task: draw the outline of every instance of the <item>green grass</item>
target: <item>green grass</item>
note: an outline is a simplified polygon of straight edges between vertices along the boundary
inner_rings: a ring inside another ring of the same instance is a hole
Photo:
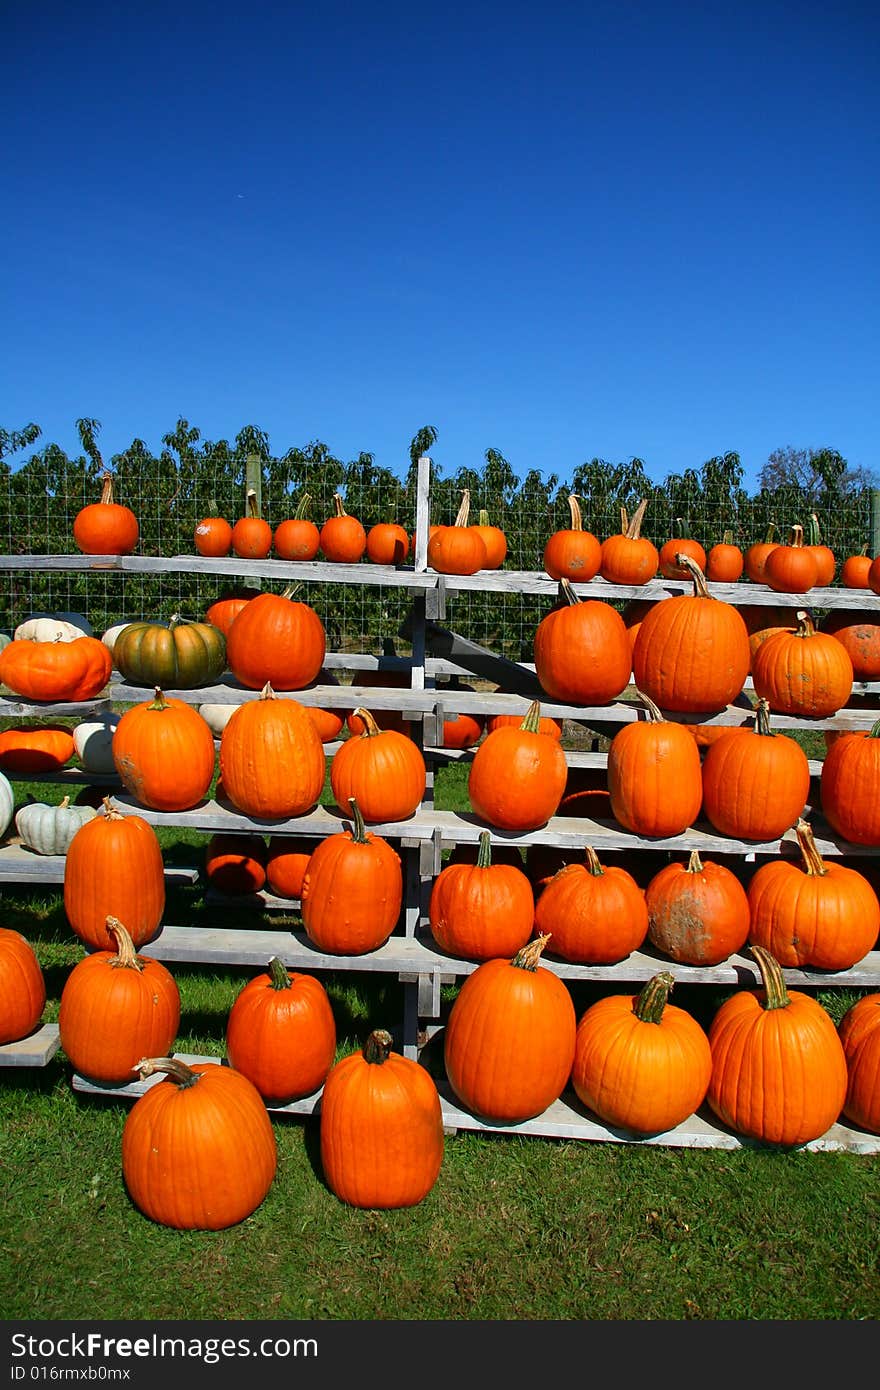
[[[874,1320],[880,1315],[880,1277],[876,1235],[880,1213],[880,1157],[841,1153],[784,1152],[760,1147],[729,1151],[459,1133],[446,1138],[443,1166],[435,1187],[416,1208],[398,1211],[362,1211],[342,1205],[322,1180],[317,1120],[273,1115],[278,1151],[278,1174],[264,1203],[240,1225],[221,1232],[179,1232],[150,1223],[129,1200],[121,1174],[120,1135],[131,1101],[95,1098],[72,1090],[69,1064],[60,1051],[45,1069],[0,1071],[0,1309],[7,1320],[137,1319],[519,1320]],[[4,889],[4,924],[25,931],[37,949],[50,991],[44,1018],[55,1019],[63,982],[83,950],[72,938],[57,890]],[[173,965],[183,1001],[177,1051],[222,1056],[227,1010],[253,971]],[[403,988],[396,978],[340,973],[322,974],[336,1015],[340,1055],[358,1045],[373,1026],[397,1028],[403,1014]],[[675,1000],[706,1024],[728,990],[694,986],[678,988]],[[167,920],[215,920],[198,889],[173,889]],[[161,831],[166,856],[195,863],[206,835]],[[462,806],[465,770],[457,765],[437,773],[437,806]],[[859,992],[831,989],[818,996],[836,1019]],[[578,1014],[603,988],[579,983],[572,990]],[[435,1044],[423,1059],[432,1070],[443,1066]],[[443,988],[447,1007],[456,990]]]

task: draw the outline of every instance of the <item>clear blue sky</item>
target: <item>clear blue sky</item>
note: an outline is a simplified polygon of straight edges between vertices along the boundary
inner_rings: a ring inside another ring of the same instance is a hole
[[[41,424],[42,439],[79,453],[75,418],[97,417],[105,458],[139,437],[155,450],[180,415],[215,440],[252,423],[268,432],[273,452],[321,439],[343,460],[371,450],[379,464],[400,471],[417,428],[436,425],[435,459],[444,472],[481,464],[486,447],[499,448],[521,477],[531,467],[566,478],[583,459],[641,457],[655,479],[733,449],[741,454],[749,482],[774,448],[837,448],[853,465],[878,466],[878,254],[880,250],[880,10],[864,0],[716,3],[487,3],[187,2],[5,0],[0,6],[2,345],[0,349],[0,427]]]

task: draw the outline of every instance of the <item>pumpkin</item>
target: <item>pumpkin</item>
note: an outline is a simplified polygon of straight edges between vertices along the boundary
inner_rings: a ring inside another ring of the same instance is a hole
[[[873,1133],[880,1133],[880,992],[871,992],[856,1000],[843,1015],[838,1026],[838,1032],[843,1048],[847,1066],[847,1091],[842,1110],[843,1115],[849,1122]]]
[[[880,844],[880,719],[868,730],[845,731],[845,736],[834,739],[826,751],[820,777],[820,796],[823,815],[834,831],[844,839],[853,843],[875,846]]]
[[[233,620],[251,599],[259,595],[262,590],[241,586],[225,593],[208,606],[205,613],[205,621],[218,629],[226,636]]]
[[[427,549],[427,564],[439,573],[462,575],[474,574],[487,566],[487,552],[483,538],[478,529],[469,524],[470,490],[464,488],[458,513],[452,526],[438,526],[430,532]]]
[[[627,633],[631,656],[641,623],[647,613],[655,607],[659,599],[630,599],[623,609],[622,616]]]
[[[346,712],[333,709],[328,709],[310,705],[305,707],[323,744],[335,742],[339,737],[346,723]]]
[[[409,553],[410,543],[409,532],[398,522],[379,522],[370,527],[366,535],[365,549],[367,558],[372,564],[397,565],[404,563]]]
[[[427,772],[423,754],[414,741],[393,729],[381,729],[368,710],[359,706],[354,712],[364,724],[363,732],[344,741],[333,755],[330,767],[330,785],[337,806],[345,814],[351,814],[352,803],[355,798],[366,822],[401,821],[412,816],[420,804],[426,788]]]
[[[245,832],[216,832],[209,839],[205,852],[205,871],[209,886],[221,894],[238,895],[258,893],[264,886],[266,879],[267,845],[262,836]]]
[[[167,626],[148,621],[129,623],[116,639],[113,648],[113,662],[124,679],[140,686],[160,686],[163,690],[178,689],[193,689],[213,684],[226,669],[226,639],[221,631],[208,622],[188,621],[174,614]]]
[[[204,800],[214,777],[215,755],[213,734],[195,707],[181,700],[166,696],[158,686],[153,699],[130,706],[122,715],[113,737],[113,757],[116,770],[129,793],[145,807],[162,811],[189,810]]]
[[[266,883],[271,892],[279,897],[297,899],[301,897],[303,881],[311,855],[320,842],[317,837],[279,836],[269,837],[266,864]]]
[[[168,1054],[177,1034],[180,1018],[180,994],[175,978],[161,961],[138,955],[123,922],[109,915],[105,927],[116,948],[95,951],[78,962],[69,973],[61,993],[58,1020],[60,1042],[74,1070],[93,1081],[114,1085],[133,1081],[136,1063],[147,1053]]]
[[[769,553],[764,564],[764,583],[777,592],[796,593],[807,592],[817,584],[819,573],[818,560],[804,542],[803,526],[795,525],[791,529],[789,543],[775,546]]]
[[[31,801],[19,808],[15,815],[15,827],[23,845],[41,855],[57,856],[66,854],[73,836],[82,825],[93,818],[96,812],[94,807],[70,805],[70,796],[65,795],[57,805]]]
[[[339,1200],[357,1208],[392,1209],[415,1206],[431,1191],[441,1171],[444,1149],[442,1110],[436,1084],[425,1067],[393,1050],[393,1039],[385,1029],[372,1030],[361,1051],[349,1054],[334,1065],[325,1080],[320,1111],[320,1148],[322,1167],[327,1185]]]
[[[478,513],[479,519],[473,526],[484,542],[486,553],[485,569],[496,570],[502,567],[507,555],[508,546],[506,534],[501,527],[490,522],[488,511],[481,508]]]
[[[848,556],[842,562],[840,573],[840,582],[843,587],[857,589],[870,589],[868,577],[872,562],[872,558],[868,553],[867,542],[859,552]]]
[[[147,1089],[133,1105],[125,1121],[121,1141],[122,1174],[134,1206],[154,1222],[180,1230],[220,1230],[244,1220],[264,1201],[278,1169],[275,1136],[264,1101],[250,1080],[233,1068],[211,1063],[187,1065],[175,1057],[141,1058],[136,1068],[142,1080],[164,1072],[163,1080]]]
[[[537,828],[545,824],[557,809],[566,784],[567,766],[564,752],[559,741],[539,732],[540,703],[533,700],[518,726],[501,726],[489,733],[475,751],[469,770],[467,787],[471,808],[484,823],[500,829],[519,831]]]
[[[852,663],[854,681],[870,682],[880,679],[880,622],[876,613],[837,609],[830,609],[820,623],[819,630],[832,635],[843,645]]]
[[[480,713],[460,712],[450,712],[444,706],[444,712],[441,746],[447,749],[464,749],[472,747],[479,742],[486,730],[486,716]],[[453,678],[447,687],[451,691],[461,690],[473,692],[473,687],[460,682],[457,678]]]
[[[590,530],[584,529],[579,496],[570,493],[568,500],[570,515],[570,526],[557,529],[549,537],[544,547],[542,564],[547,574],[557,581],[566,578],[573,582],[586,582],[598,575],[602,554],[602,547],[597,537]]]
[[[702,569],[683,552],[680,560],[693,579],[693,593],[673,595],[659,601],[642,619],[632,650],[632,669],[636,685],[663,710],[689,713],[718,712],[737,698],[743,689],[750,665],[749,639],[744,621],[735,606],[710,595]]]
[[[697,820],[702,802],[702,779],[700,753],[694,738],[683,725],[664,719],[657,705],[641,691],[636,691],[645,709],[645,716],[623,726],[613,736],[608,752],[607,766],[608,788],[613,817],[625,828],[641,836],[657,838],[680,834]]]
[[[836,558],[832,549],[822,541],[821,533],[817,514],[813,512],[810,516],[808,531],[807,548],[813,556],[817,564],[817,586],[827,587],[833,584],[836,567]]]
[[[19,932],[10,928],[0,927],[0,1045],[16,1042],[32,1033],[40,1022],[47,997],[46,984],[36,952],[28,940]]]
[[[230,703],[219,704],[203,704],[198,706],[198,712],[209,728],[213,737],[219,739],[226,725],[234,712],[244,702]]]
[[[200,555],[208,557],[226,557],[232,548],[233,527],[225,518],[218,516],[209,516],[201,519],[196,525],[194,531],[194,547]]]
[[[352,827],[323,839],[312,854],[302,884],[301,911],[305,932],[316,947],[332,954],[359,955],[378,948],[388,939],[399,920],[403,899],[403,880],[400,856],[388,841],[367,830],[358,806],[355,801],[352,805]]]
[[[619,865],[602,865],[593,846],[587,845],[584,859],[567,865],[549,879],[538,897],[535,910],[535,931],[549,938],[549,951],[566,961],[581,964],[611,964],[622,960],[641,946],[647,934],[648,918],[644,893],[630,873]]]
[[[321,552],[328,561],[338,563],[357,563],[362,560],[366,550],[366,531],[361,521],[356,517],[346,512],[341,495],[337,491],[334,495],[335,513],[325,520],[319,531],[319,543]]]
[[[248,689],[262,689],[268,682],[278,691],[303,689],[314,681],[321,669],[326,651],[326,634],[323,624],[314,609],[307,604],[293,599],[294,585],[279,594],[264,592],[251,600],[232,622],[226,641],[226,659],[233,676]]]
[[[641,534],[641,528],[647,506],[647,499],[643,499],[638,505],[630,521],[625,508],[621,506],[621,532],[605,538],[601,547],[600,573],[608,582],[623,585],[640,585],[648,582],[656,576],[659,566],[659,551],[652,541]]]
[[[763,540],[751,544],[747,549],[744,556],[744,568],[747,578],[753,582],[761,584],[765,583],[764,571],[767,558],[777,543],[776,539],[777,531],[776,524],[770,521]]]
[[[320,531],[316,524],[308,515],[312,499],[310,494],[304,493],[301,498],[293,517],[286,518],[276,526],[273,538],[274,551],[279,558],[292,561],[307,562],[315,559],[320,548]]]
[[[678,558],[681,553],[690,557],[705,575],[707,564],[707,553],[702,544],[687,534],[683,521],[678,519],[678,534],[671,537],[663,543],[659,550],[659,572],[664,578],[689,580],[691,574]]]
[[[130,625],[129,621],[121,621],[108,627],[102,635],[101,640],[110,652],[112,658],[116,640],[122,631]]]
[[[853,664],[844,646],[831,635],[817,630],[810,615],[805,610],[797,610],[797,629],[793,632],[781,631],[767,638],[752,655],[752,678],[756,695],[767,700],[771,710],[786,714],[804,715],[813,718],[824,717],[835,713],[846,704],[853,690]]]
[[[0,772],[0,838],[4,837],[12,821],[15,805],[15,794],[10,782],[4,773]]]
[[[675,862],[664,866],[652,878],[644,891],[648,920],[647,938],[656,949],[677,963],[692,965],[716,965],[742,949],[747,942],[750,924],[749,902],[745,889],[737,876],[723,864],[708,859],[702,860],[697,850],[692,850],[686,864]]]
[[[616,699],[629,683],[632,668],[630,644],[622,615],[610,604],[602,599],[580,600],[568,579],[563,577],[559,584],[559,603],[537,625],[533,643],[536,674],[542,688],[550,698],[561,703],[606,704]]]
[[[89,772],[102,775],[115,773],[115,764],[113,760],[113,736],[121,718],[120,714],[108,711],[104,711],[78,723],[72,730],[74,750],[84,769]]]
[[[607,1125],[644,1136],[668,1132],[697,1111],[706,1096],[712,1069],[712,1054],[707,1034],[690,1013],[668,1002],[675,978],[665,970],[652,977],[637,995],[618,994],[601,997],[586,1009],[577,1026],[571,1086],[582,1103]]]
[[[105,949],[114,945],[106,929],[107,916],[112,916],[124,922],[136,948],[151,940],[158,930],[165,909],[165,880],[162,853],[155,829],[138,814],[122,814],[106,796],[98,814],[80,827],[71,840],[65,860],[63,888],[64,906],[68,921],[76,936],[88,947]]]
[[[517,1123],[538,1115],[559,1098],[570,1076],[575,1051],[576,1015],[570,994],[560,977],[539,962],[549,938],[544,934],[524,945],[512,959],[493,959],[483,962],[465,979],[451,1007],[444,1033],[444,1065],[449,1082],[457,1098],[476,1115],[491,1121]]]
[[[242,812],[257,819],[279,819],[304,815],[315,806],[324,787],[326,767],[323,745],[305,706],[290,698],[277,695],[268,682],[258,698],[237,707],[222,732],[220,740],[219,767],[225,795]]]
[[[782,630],[791,633],[797,630],[793,610],[789,607],[753,604],[741,606],[739,610],[744,621],[749,635],[750,657],[753,661],[755,653],[765,640]]]
[[[41,724],[37,725],[23,724],[0,732],[0,770],[17,774],[42,773],[57,771],[64,767],[76,751],[73,732],[65,725]]]
[[[82,636],[93,636],[91,625],[77,614],[78,621],[74,622],[60,615],[33,615],[18,625],[14,630],[13,636],[14,640],[48,641],[72,641]]]
[[[724,583],[734,583],[740,581],[744,568],[744,556],[740,547],[734,543],[734,532],[727,528],[723,533],[722,541],[711,546],[706,556],[705,573],[708,581]]]
[[[520,728],[523,718],[523,714],[494,714],[487,716],[486,732],[490,733],[499,728]],[[538,722],[538,732],[551,737],[561,744],[563,736],[563,726],[560,721],[539,713]]]
[[[800,991],[787,989],[779,962],[765,948],[753,944],[751,951],[759,966],[763,987],[736,991],[717,1008],[708,1030],[713,1066],[705,1100],[716,1116],[738,1134],[763,1142],[791,1146],[809,1142],[823,1135],[839,1117],[848,1088],[845,1054],[832,1019],[815,998]]]
[[[273,535],[272,529],[268,522],[260,516],[256,493],[255,489],[248,489],[246,496],[246,514],[235,522],[232,528],[231,542],[233,553],[240,558],[253,559],[265,559],[271,550]]]
[[[78,511],[73,521],[73,538],[79,550],[86,555],[130,555],[137,545],[139,537],[139,525],[134,513],[129,507],[114,501],[112,473],[104,470],[101,495],[98,502],[87,504]]]
[[[13,640],[0,653],[0,680],[14,693],[26,699],[47,702],[73,702],[89,700],[103,692],[112,672],[112,661],[107,647],[96,637],[82,636],[69,641],[53,641]]]
[[[479,835],[478,856],[475,863],[447,863],[435,879],[431,889],[428,912],[429,926],[434,939],[442,950],[454,956],[482,961],[494,957],[513,956],[531,938],[535,914],[534,896],[528,877],[522,868],[501,862],[493,863],[490,831],[484,830]]]
[[[782,857],[763,863],[752,876],[747,887],[750,914],[749,942],[769,950],[783,967],[809,967],[831,971],[847,969],[862,959],[875,946],[880,932],[880,903],[868,879],[856,869],[821,857],[809,824],[800,818],[795,826],[801,862]]]
[[[267,1102],[285,1103],[314,1093],[322,1086],[334,1060],[336,1045],[336,1024],[327,991],[318,978],[299,972],[290,973],[276,955],[269,961],[268,970],[255,976],[238,992],[227,1017],[225,1035],[228,1064],[249,1079]]]
[[[753,726],[728,728],[708,749],[702,764],[703,812],[716,831],[736,839],[766,841],[776,839],[793,826],[804,810],[810,792],[810,767],[805,751],[793,738],[772,729],[767,699],[758,699]]]

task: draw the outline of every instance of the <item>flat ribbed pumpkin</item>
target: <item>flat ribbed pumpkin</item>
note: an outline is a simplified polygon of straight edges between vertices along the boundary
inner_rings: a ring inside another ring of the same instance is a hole
[[[688,555],[680,554],[681,564],[693,576],[693,594],[677,594],[661,600],[643,617],[631,652],[634,681],[661,709],[673,712],[717,713],[740,695],[750,668],[750,651],[747,627],[735,606],[710,595],[702,570]]]
[[[428,915],[431,933],[441,949],[455,956],[479,960],[515,954],[531,938],[534,921],[535,907],[531,884],[523,868],[502,862],[493,863],[490,831],[480,832],[478,855],[475,863],[447,863],[435,879],[431,890]]]
[[[558,604],[538,623],[533,639],[534,661],[538,680],[549,697],[561,703],[606,704],[617,698],[627,686],[631,672],[631,652],[625,624],[621,615],[610,603],[600,599],[580,600],[567,577],[560,580]]]
[[[72,930],[87,947],[113,950],[116,944],[106,927],[107,917],[123,921],[136,949],[149,941],[160,925],[165,906],[165,882],[162,852],[155,829],[139,815],[121,813],[106,796],[97,815],[79,828],[71,840],[65,859],[63,893],[65,911]]]
[[[564,866],[543,887],[535,907],[535,931],[549,937],[548,951],[567,962],[590,964],[609,964],[621,961],[644,942],[648,928],[648,916],[644,893],[626,869],[616,865],[602,865],[593,846],[587,845],[584,860]]]
[[[880,845],[880,719],[869,730],[847,731],[832,741],[826,752],[820,778],[820,797],[823,814],[834,831],[844,839],[853,843],[874,846]]]
[[[356,800],[362,816],[367,823],[391,822],[409,819],[420,805],[426,787],[427,771],[422,752],[412,738],[394,729],[381,729],[369,711],[359,706],[352,713],[362,721],[363,732],[349,737],[334,753],[330,768],[331,789],[338,808],[345,814],[351,814],[352,801]]]
[[[557,809],[566,786],[567,768],[565,754],[559,742],[553,737],[539,732],[540,703],[533,701],[518,726],[496,726],[476,749],[468,774],[468,793],[472,811],[489,826],[509,830],[533,829],[544,825]]]
[[[689,827],[699,815],[702,799],[702,781],[700,755],[696,741],[683,725],[665,719],[656,704],[641,691],[636,691],[645,708],[645,716],[623,726],[613,737],[608,752],[608,789],[613,817],[625,828],[639,835],[655,838],[677,835]]]
[[[809,795],[810,781],[809,761],[801,746],[792,738],[771,728],[769,704],[765,699],[759,699],[756,709],[753,728],[739,727],[731,728],[707,749],[702,766],[704,815],[721,834],[734,838],[758,841],[775,840],[793,826],[803,811]]]
[[[268,682],[259,697],[238,706],[224,728],[220,738],[219,765],[225,795],[240,810],[256,819],[277,819],[300,816],[315,807],[324,785],[326,766],[323,744],[306,707],[291,698],[277,695]]]
[[[43,641],[24,639],[13,640],[0,651],[0,681],[14,693],[28,700],[63,703],[89,700],[103,692],[112,672],[112,659],[106,645],[95,636],[82,636],[70,641]]]
[[[724,865],[701,857],[697,850],[692,850],[686,864],[677,862],[666,865],[653,876],[645,891],[648,920],[648,938],[652,945],[675,962],[691,965],[713,965],[722,962],[746,944],[750,923],[749,904],[745,888],[735,874]]]

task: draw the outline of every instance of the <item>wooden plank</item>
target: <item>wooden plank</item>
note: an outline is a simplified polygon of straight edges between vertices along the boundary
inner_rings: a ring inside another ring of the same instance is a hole
[[[0,1045],[0,1067],[19,1068],[45,1066],[57,1052],[59,1045],[59,1029],[57,1023],[44,1023],[26,1037],[17,1041]]]
[[[0,718],[34,718],[43,719],[66,716],[87,717],[91,714],[107,709],[112,704],[108,686],[107,693],[91,701],[51,703],[25,700],[9,695],[0,698]]]
[[[40,855],[18,843],[9,843],[0,846],[0,882],[17,882],[25,884],[60,884],[64,882],[65,855]],[[165,880],[167,886],[186,885],[197,883],[200,877],[198,868],[165,864]]]
[[[368,561],[354,564],[333,563],[324,561],[248,560],[232,556],[220,558],[193,556],[149,557],[128,556],[120,557],[119,568],[126,572],[151,574],[183,572],[192,575],[212,575],[222,580],[237,577],[314,584],[370,585],[412,589],[418,591],[435,587],[438,577],[434,571],[421,572],[406,566],[380,565]]]

